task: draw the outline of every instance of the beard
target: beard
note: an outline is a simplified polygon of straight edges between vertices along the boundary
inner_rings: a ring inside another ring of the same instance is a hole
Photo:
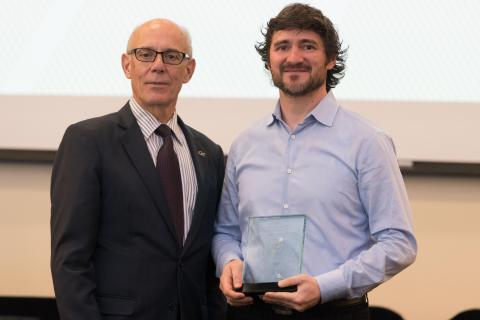
[[[279,89],[287,95],[294,97],[304,96],[316,90],[322,86],[325,82],[325,75],[319,74],[315,78],[312,74],[312,67],[302,63],[292,65],[287,65],[287,64],[280,66],[280,73],[272,73],[272,79],[274,86]],[[291,68],[309,72],[309,76],[307,80],[303,82],[295,82],[288,84],[283,81],[284,71],[287,68]]]

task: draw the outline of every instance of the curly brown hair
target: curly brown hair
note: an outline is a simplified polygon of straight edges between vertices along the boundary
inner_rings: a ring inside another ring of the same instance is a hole
[[[265,69],[269,70],[269,52],[273,35],[276,31],[292,29],[309,30],[318,34],[322,39],[325,49],[326,56],[329,61],[335,58],[336,64],[332,69],[327,71],[326,87],[328,91],[336,86],[344,76],[347,49],[342,49],[342,44],[339,39],[337,31],[331,21],[319,10],[306,4],[295,3],[287,6],[279,12],[277,16],[269,20],[267,24],[266,30],[262,33],[265,39],[263,42],[258,42],[255,47],[265,65]]]

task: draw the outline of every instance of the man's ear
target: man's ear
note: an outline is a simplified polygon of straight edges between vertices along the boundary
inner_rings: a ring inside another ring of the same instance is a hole
[[[192,58],[187,61],[186,70],[185,76],[183,80],[183,83],[185,83],[189,82],[192,77],[195,70],[196,64],[196,63],[195,59]]]
[[[131,79],[131,57],[128,55],[124,53],[121,58],[122,68],[127,79]]]
[[[336,64],[336,55],[331,61],[327,63],[326,68],[328,70],[330,70],[334,68]]]

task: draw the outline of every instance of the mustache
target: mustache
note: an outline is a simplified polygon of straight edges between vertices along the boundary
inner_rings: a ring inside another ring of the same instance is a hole
[[[280,71],[283,72],[286,70],[289,71],[311,71],[312,67],[308,64],[306,64],[302,62],[298,63],[294,63],[296,64],[288,63],[282,64],[280,67]]]

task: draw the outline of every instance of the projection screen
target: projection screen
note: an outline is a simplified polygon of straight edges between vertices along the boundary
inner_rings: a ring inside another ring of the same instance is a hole
[[[204,132],[221,145],[227,154],[231,142],[237,134],[273,109],[278,93],[254,48],[255,43],[262,40],[261,32],[268,20],[290,1],[268,0],[257,1],[193,0],[160,1],[92,0],[1,0],[0,21],[0,111],[0,149],[31,150],[56,150],[65,129],[71,123],[118,110],[130,97],[130,86],[121,69],[120,58],[132,29],[145,20],[157,17],[167,17],[189,29],[193,42],[193,55],[197,62],[197,68],[191,82],[183,87],[177,111],[185,121]],[[476,125],[480,117],[480,47],[478,43],[480,2],[473,0],[437,0],[407,1],[363,0],[309,1],[333,20],[348,51],[346,76],[333,91],[343,106],[360,113],[388,132],[395,140],[399,161],[424,161],[480,163],[480,126]]]

